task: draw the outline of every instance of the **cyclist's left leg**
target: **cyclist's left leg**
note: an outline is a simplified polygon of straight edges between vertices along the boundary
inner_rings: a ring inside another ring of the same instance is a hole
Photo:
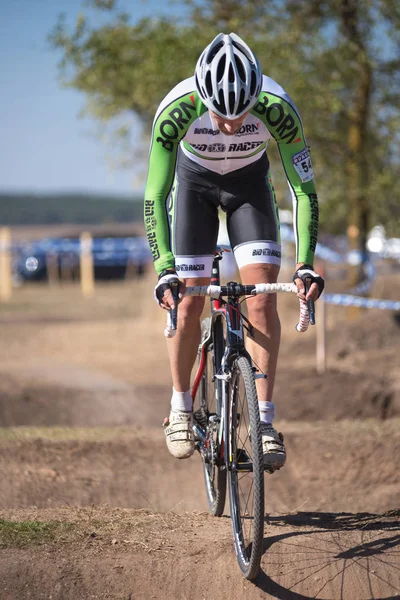
[[[276,283],[280,268],[281,254],[278,213],[271,180],[264,170],[269,166],[261,159],[256,171],[243,181],[247,185],[241,193],[242,201],[230,210],[233,204],[229,197],[227,202],[228,216],[228,230],[243,284]],[[247,302],[249,319],[254,327],[254,339],[248,337],[247,346],[255,364],[261,372],[267,373],[268,379],[256,379],[263,434],[264,462],[274,468],[283,467],[286,457],[282,436],[273,428],[272,423],[275,413],[275,406],[272,402],[272,398],[280,343],[280,324],[277,308],[276,294],[256,296]]]
[[[277,309],[277,298],[275,293],[267,295],[260,295],[250,299],[247,303],[248,317],[254,328],[254,339],[249,335],[246,344],[255,364],[262,372],[268,375],[267,379],[257,379],[256,384],[259,401],[272,401],[280,342],[281,327]],[[242,284],[267,283],[276,283],[279,272],[279,265],[257,263],[243,266],[240,270]]]

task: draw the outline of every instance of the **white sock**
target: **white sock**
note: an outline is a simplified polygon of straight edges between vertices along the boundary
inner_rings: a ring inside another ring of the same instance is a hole
[[[193,408],[193,401],[191,395],[190,390],[183,392],[177,392],[173,386],[172,390],[173,390],[171,401],[171,409],[177,411],[192,412]]]
[[[275,417],[275,406],[273,402],[265,401],[259,401],[260,419],[262,423],[268,424],[272,424],[273,420]]]

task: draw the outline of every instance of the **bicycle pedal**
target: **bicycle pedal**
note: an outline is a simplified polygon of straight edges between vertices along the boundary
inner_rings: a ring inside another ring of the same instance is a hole
[[[272,474],[281,469],[281,467],[274,467],[264,466],[264,471],[268,473],[268,474]]]

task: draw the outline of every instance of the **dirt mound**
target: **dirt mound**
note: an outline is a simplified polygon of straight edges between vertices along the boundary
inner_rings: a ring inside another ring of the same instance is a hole
[[[0,440],[0,475],[2,483],[0,491],[0,508],[61,507],[68,505],[94,505],[106,503],[116,507],[136,508],[143,507],[158,511],[177,511],[207,510],[201,463],[197,454],[187,461],[178,461],[172,458],[166,450],[162,431],[148,429],[24,429],[3,430]],[[280,422],[285,435],[288,457],[286,467],[266,480],[266,510],[271,513],[284,513],[299,510],[350,511],[365,511],[378,512],[397,508],[400,491],[400,474],[396,466],[396,457],[400,456],[400,419],[392,419],[382,422],[373,420],[309,423]]]
[[[170,395],[170,378],[166,351],[162,337],[162,320],[151,325],[151,319],[117,321],[31,323],[23,329],[28,336],[23,336],[18,323],[8,323],[1,344],[6,358],[0,367],[0,424],[4,426],[22,425],[75,426],[117,426],[126,425],[159,426],[168,411]],[[309,421],[350,418],[390,418],[400,415],[400,372],[398,367],[399,327],[392,313],[381,311],[374,315],[372,320],[368,314],[351,323],[329,330],[327,368],[326,373],[318,374],[315,367],[315,329],[303,335],[284,330],[276,383],[275,398],[280,419]],[[133,333],[141,340],[140,347],[134,348]],[[295,323],[295,314],[291,314],[287,321]],[[41,350],[40,355],[34,353],[38,343]]]
[[[153,427],[160,426],[169,409],[170,387],[166,385],[136,385],[113,377],[98,370],[84,368],[69,364],[60,365],[47,360],[47,364],[22,370],[17,366],[8,366],[6,373],[0,366],[0,422],[2,426],[66,426],[79,427],[144,426]],[[318,421],[325,419],[377,418],[382,419],[400,416],[400,393],[393,378],[380,374],[361,374],[333,368],[322,375],[312,369],[307,372],[299,368],[287,368],[282,362],[277,377],[275,395],[278,418],[284,420]]]
[[[275,391],[275,401],[279,418],[287,420],[302,420],[306,421],[369,418],[385,419],[400,416],[400,390],[395,389],[395,383],[392,378],[376,374],[361,374],[332,369],[323,374],[318,374],[312,371],[306,374],[303,369],[280,369],[277,379]]]
[[[149,426],[160,425],[168,411],[170,388],[166,386],[138,386],[114,377],[96,369],[90,369],[70,364],[64,364],[49,360],[28,365],[22,369],[20,365],[14,364],[0,367],[0,423],[2,427],[23,426],[101,427],[120,426]]]
[[[146,511],[112,510],[104,508],[68,509],[53,511],[1,511],[0,572],[3,600],[47,598],[67,600],[150,598],[168,600],[219,598],[241,599],[278,598],[285,600],[298,600],[338,598],[358,600],[393,599],[399,596],[398,570],[399,512],[380,515],[364,513],[298,513],[266,518],[262,570],[253,584],[243,580],[238,572],[232,544],[230,521],[225,518],[217,519],[205,514],[159,514]]]

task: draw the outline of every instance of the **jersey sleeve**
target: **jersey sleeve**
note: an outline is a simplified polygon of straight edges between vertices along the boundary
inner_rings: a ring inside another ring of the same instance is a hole
[[[282,96],[262,92],[253,112],[261,117],[277,143],[281,159],[293,201],[293,225],[296,243],[296,263],[306,263],[313,265],[318,233],[319,214],[318,209],[318,200],[314,180],[310,151],[305,139],[301,119],[294,104],[287,95]]]
[[[175,263],[171,243],[168,217],[167,200],[173,184],[178,147],[181,140],[185,135],[192,121],[197,118],[198,102],[197,94],[190,92],[180,96],[170,93],[161,104],[156,114],[153,125],[149,159],[148,173],[144,201],[144,220],[146,232],[151,250],[155,268],[158,273],[168,268],[174,268]]]

